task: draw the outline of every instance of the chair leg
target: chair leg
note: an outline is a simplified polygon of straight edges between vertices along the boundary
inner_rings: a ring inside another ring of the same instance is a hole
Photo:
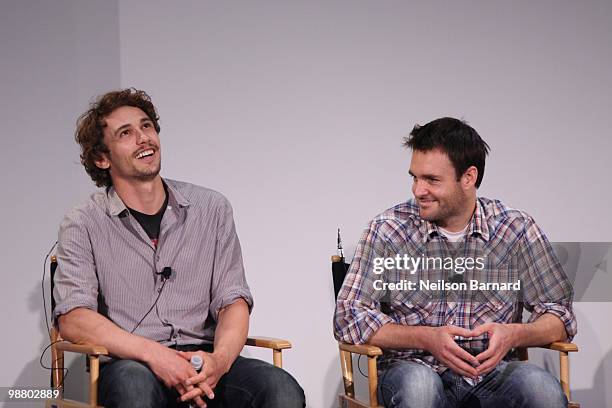
[[[345,395],[352,398],[355,396],[354,389],[353,376],[352,357],[351,353],[346,351],[340,350],[340,355],[341,367],[342,371]]]
[[[273,365],[279,368],[282,368],[282,350],[280,349],[273,349]]]
[[[568,352],[559,351],[560,365],[560,382],[563,390],[568,400],[570,400],[569,374],[569,356]]]
[[[376,356],[368,356],[368,374],[369,392],[369,396],[370,404],[373,408],[378,406],[377,395],[377,387],[378,383],[377,372],[377,363],[376,365],[377,360]]]
[[[528,349],[525,347],[521,347],[517,349],[517,354],[520,361],[528,361]]]
[[[58,329],[54,326],[50,329],[51,353],[51,386],[56,389],[59,389],[60,393],[59,398],[63,398],[64,355],[64,352],[57,349],[56,344],[59,340],[59,336]]]
[[[59,351],[54,347],[52,346],[51,356],[52,360],[52,387],[59,390],[60,395],[59,398],[63,398],[63,394],[64,386],[63,382],[64,380],[64,351]]]
[[[90,378],[89,401],[90,405],[97,406],[98,381],[99,377],[99,356],[95,355],[89,355],[90,369]]]

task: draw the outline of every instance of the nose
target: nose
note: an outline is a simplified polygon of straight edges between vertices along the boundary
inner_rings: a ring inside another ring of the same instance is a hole
[[[140,144],[146,143],[149,142],[150,138],[150,137],[147,133],[142,131],[142,129],[137,129],[137,143]]]
[[[426,196],[428,193],[428,191],[424,183],[420,181],[416,178],[413,182],[412,190],[415,197],[417,197],[417,198]]]

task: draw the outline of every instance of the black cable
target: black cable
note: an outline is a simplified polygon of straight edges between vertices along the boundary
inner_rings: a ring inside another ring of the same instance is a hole
[[[54,368],[53,365],[55,363],[58,361],[63,360],[63,358],[58,358],[54,361],[52,361],[52,367],[48,367],[44,365],[43,360],[44,355],[48,349],[54,345],[54,344],[64,341],[62,340],[57,340],[52,342],[48,345],[45,348],[42,352],[39,361],[39,363],[42,368],[53,371],[54,370],[59,370],[59,368]],[[64,367],[64,373],[61,384],[58,384],[57,389],[61,389],[62,388],[68,373],[68,368]]]
[[[56,240],[46,255],[43,262],[43,272],[41,286],[44,314],[44,318],[47,330],[47,334],[50,334],[49,318],[46,306],[45,287],[45,281],[47,261],[50,255],[56,246],[58,242]],[[63,340],[57,340],[50,343],[45,347],[40,356],[39,361],[40,366],[44,369],[51,370],[58,370],[58,368],[54,368],[53,364],[60,360],[59,358],[51,362],[51,368],[44,365],[43,359],[47,350],[55,344]],[[63,385],[68,372],[68,368],[64,367],[64,375],[61,384],[58,385],[58,389],[62,388]]]
[[[43,262],[43,273],[41,285],[42,291],[43,304],[45,320],[46,325],[47,329],[47,333],[50,333],[49,320],[48,314],[47,313],[45,293],[45,283],[46,267],[47,261],[54,248],[55,248],[58,242],[56,240],[46,255]],[[50,295],[53,296],[53,294]]]
[[[45,288],[46,267],[48,259],[54,249],[58,243],[56,240],[46,255],[43,262],[43,272],[41,286],[45,322],[48,334],[50,333],[49,318],[46,305]],[[48,344],[43,350],[39,359],[39,363],[42,368],[53,371],[54,370],[59,370],[58,368],[54,368],[53,364],[60,360],[59,358],[51,362],[51,368],[44,365],[43,359],[47,350],[57,343],[58,343],[64,340],[57,340]],[[130,332],[132,334],[140,325],[151,312],[157,304],[167,281],[167,278],[163,278],[162,286],[159,291],[156,300],[147,312]],[[57,388],[60,389],[62,388],[68,373],[68,368],[64,367],[64,373],[62,381]]]
[[[360,361],[363,356],[364,355],[360,355],[358,356],[357,367],[361,375],[366,378],[370,378],[367,375],[362,372],[360,364]]]
[[[160,297],[167,281],[166,277],[161,279],[163,279],[162,285],[159,291],[156,299],[152,306],[150,308],[146,313],[140,320],[136,325],[130,332],[130,334],[133,334],[134,332],[144,320],[151,312],[157,304]]]

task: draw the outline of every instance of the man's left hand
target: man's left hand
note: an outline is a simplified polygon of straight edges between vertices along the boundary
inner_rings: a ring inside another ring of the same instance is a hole
[[[477,355],[476,358],[481,364],[476,368],[479,375],[485,375],[494,369],[514,345],[515,341],[515,332],[513,324],[504,324],[489,322],[478,327],[472,331],[472,335],[476,337],[488,332],[489,342],[488,349]]]
[[[198,355],[202,358],[204,362],[202,371],[196,375],[186,380],[185,385],[188,386],[193,385],[194,388],[182,395],[180,400],[187,401],[199,396],[207,395],[210,399],[214,398],[213,390],[216,386],[219,380],[227,371],[224,364],[219,357],[211,353],[207,353],[202,351],[197,351],[195,352],[179,352],[179,354],[189,362],[193,355]]]

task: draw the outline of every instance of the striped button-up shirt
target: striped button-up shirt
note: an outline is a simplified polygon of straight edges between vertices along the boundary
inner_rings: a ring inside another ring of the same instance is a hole
[[[380,214],[369,224],[360,240],[353,260],[338,296],[334,321],[335,335],[338,340],[353,344],[365,344],[382,325],[390,323],[414,326],[436,326],[453,325],[472,330],[486,322],[510,323],[522,321],[523,307],[531,313],[529,321],[533,321],[545,313],[550,313],[560,318],[570,340],[576,334],[577,326],[572,307],[573,290],[545,235],[530,216],[523,212],[508,207],[499,201],[479,198],[472,218],[467,229],[465,239],[459,247],[451,245],[435,224],[420,218],[418,204],[413,200],[402,203]],[[454,276],[456,283],[475,281],[479,283],[520,283],[520,290],[498,290],[479,287],[466,290],[455,287],[446,290],[418,289],[421,281],[451,284],[454,273],[436,267],[411,269],[391,262],[381,274],[381,259],[409,256],[425,262],[451,254],[451,260],[458,261],[457,252],[464,258],[481,259],[482,270],[474,267],[460,276]],[[379,369],[384,369],[396,360],[408,360],[424,363],[439,372],[447,369],[427,351],[415,349],[385,350],[379,361]],[[474,355],[487,348],[487,335],[480,338],[460,341],[460,345]],[[381,285],[404,283],[399,289]]]
[[[240,244],[236,233],[230,203],[220,193],[187,183],[165,180],[169,196],[168,205],[161,222],[157,248],[152,242],[112,187],[92,194],[88,201],[67,214],[60,226],[57,254],[58,266],[55,277],[54,295],[56,302],[54,317],[64,314],[75,308],[84,307],[101,313],[126,331],[131,331],[157,300],[155,308],[136,329],[135,334],[169,345],[212,343],[219,310],[242,297],[252,307],[253,301],[244,273]],[[171,267],[172,273],[165,283],[161,274],[165,267]]]

